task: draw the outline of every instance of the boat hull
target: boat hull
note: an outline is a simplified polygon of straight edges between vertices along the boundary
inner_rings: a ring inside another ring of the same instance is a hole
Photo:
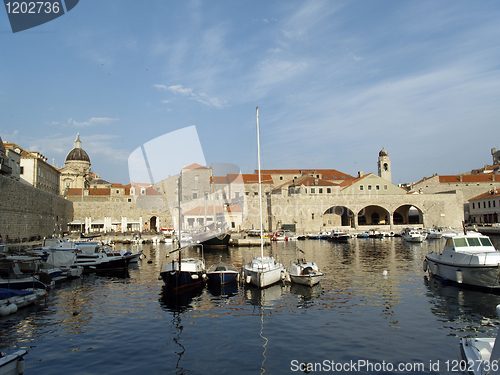
[[[0,358],[0,374],[5,375],[12,375],[23,374],[25,369],[24,357],[28,352],[25,350],[20,350]]]
[[[282,268],[276,268],[267,270],[265,269],[249,269],[245,268],[244,273],[245,281],[249,284],[255,285],[259,288],[264,288],[270,286],[279,282],[282,280]]]
[[[298,284],[309,286],[313,286],[320,282],[322,275],[290,275],[291,281]]]
[[[216,236],[200,242],[204,247],[213,248],[224,247],[228,247],[229,243],[231,237],[229,233],[224,233],[224,234]]]
[[[473,266],[458,264],[449,264],[429,256],[426,257],[428,271],[434,276],[449,280],[455,283],[490,289],[500,289],[499,271],[499,265],[479,265]]]
[[[166,288],[174,292],[178,292],[195,288],[203,284],[203,276],[202,272],[195,272],[185,271],[171,270],[169,271],[163,271],[160,275],[164,283]]]
[[[216,284],[224,285],[225,284],[236,282],[238,277],[238,272],[232,271],[224,271],[220,272],[207,272],[208,282]]]

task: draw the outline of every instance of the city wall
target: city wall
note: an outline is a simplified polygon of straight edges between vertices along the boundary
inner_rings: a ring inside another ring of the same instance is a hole
[[[21,242],[33,240],[37,240],[41,238],[59,234],[67,230],[67,223],[72,221],[73,217],[73,207],[72,203],[57,195],[37,189],[32,186],[0,175],[0,232],[5,242]]]

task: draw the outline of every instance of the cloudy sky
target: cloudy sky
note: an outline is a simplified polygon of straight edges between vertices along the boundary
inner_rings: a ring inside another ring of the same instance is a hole
[[[412,182],[433,174],[457,174],[492,163],[491,148],[500,146],[500,1],[489,1],[176,1],[84,0],[65,15],[43,25],[13,34],[5,11],[0,10],[0,133],[2,139],[45,154],[49,162],[62,166],[67,153],[73,148],[77,132],[91,159],[92,170],[107,181],[129,183],[128,159],[131,153],[145,143],[170,132],[195,125],[207,164],[223,162],[236,164],[247,174],[257,167],[255,107],[259,106],[263,168],[333,168],[355,176],[359,170],[376,173],[378,152],[385,147],[391,159],[393,183]]]

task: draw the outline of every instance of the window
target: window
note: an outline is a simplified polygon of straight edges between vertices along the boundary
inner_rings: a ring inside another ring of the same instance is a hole
[[[384,185],[384,190],[388,190],[388,185]]]
[[[319,188],[319,193],[322,194],[323,193],[323,189],[321,188]]]
[[[20,168],[20,173],[21,175],[24,174],[24,168],[22,165]]]
[[[146,189],[145,188],[141,188],[141,195],[145,195],[146,193]]]
[[[278,179],[283,180],[283,176],[279,176],[281,177]]]
[[[310,214],[312,215],[312,220],[314,220],[314,213]]]
[[[311,194],[314,194],[315,192],[315,188],[311,188]]]
[[[192,197],[193,195],[193,199],[197,199],[197,193],[193,193]]]
[[[378,185],[376,185],[376,190],[380,190],[380,186]]]
[[[491,201],[488,201],[488,208],[491,208]]]
[[[362,185],[360,185],[359,187],[359,191],[360,189],[361,191],[364,190],[364,186]]]
[[[493,207],[496,207],[496,201],[493,201]]]
[[[483,204],[483,208],[486,208],[486,201],[484,201]]]
[[[119,194],[119,190],[116,190],[116,194]]]
[[[130,198],[129,197],[127,201],[129,202],[132,202],[132,199]]]
[[[475,209],[475,203],[472,203],[472,209]]]
[[[331,193],[331,188],[327,188],[327,193]]]
[[[372,186],[370,185],[368,185],[368,190],[371,190],[372,188]]]

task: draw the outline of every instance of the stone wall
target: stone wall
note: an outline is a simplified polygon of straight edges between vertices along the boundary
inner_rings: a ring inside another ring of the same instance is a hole
[[[73,207],[72,203],[57,195],[37,189],[29,185],[11,179],[0,175],[0,233],[6,242],[15,242],[35,240],[45,237],[49,237],[67,230],[67,223],[72,221],[73,217]]]

